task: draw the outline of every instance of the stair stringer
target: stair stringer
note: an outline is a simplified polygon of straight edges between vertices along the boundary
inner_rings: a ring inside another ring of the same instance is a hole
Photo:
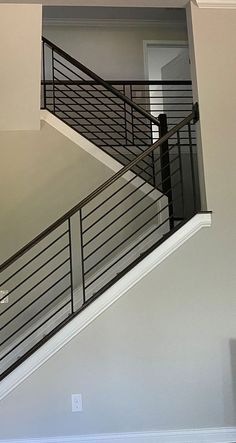
[[[171,254],[175,251],[202,228],[211,226],[212,218],[211,213],[199,213],[194,216],[133,268],[111,287],[100,296],[54,336],[19,366],[2,381],[0,385],[0,400],[7,396],[13,390],[39,368],[57,352],[77,335],[122,296],[131,288],[155,268]]]

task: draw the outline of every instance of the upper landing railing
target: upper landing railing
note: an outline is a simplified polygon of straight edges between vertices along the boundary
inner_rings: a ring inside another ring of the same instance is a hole
[[[191,81],[105,81],[89,69],[49,41],[43,37],[42,96],[42,106],[52,112],[64,122],[77,131],[122,164],[126,165],[149,147],[162,135],[189,114],[192,109],[192,100]],[[156,179],[155,175],[153,154],[149,154],[140,164],[133,167],[133,171],[150,184],[155,185]],[[159,118],[159,114],[166,114],[167,122]],[[193,131],[192,136],[193,141],[195,136]],[[188,136],[185,140],[188,144]]]
[[[159,126],[159,121],[142,107],[133,101],[116,88],[98,76],[96,74],[45,38],[43,38],[43,107],[49,110],[70,126],[124,165],[129,163],[153,143],[152,134],[153,126]],[[154,182],[152,153],[133,170],[150,183]],[[143,170],[146,166],[150,166],[144,174]]]

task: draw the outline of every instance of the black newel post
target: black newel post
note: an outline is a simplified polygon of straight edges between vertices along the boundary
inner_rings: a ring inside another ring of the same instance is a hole
[[[160,155],[161,171],[162,189],[163,193],[167,196],[168,200],[169,214],[169,218],[170,228],[171,230],[174,226],[173,201],[171,181],[171,177],[170,162],[169,156],[168,139],[160,147]],[[167,114],[159,114],[158,119],[160,124],[159,127],[159,138],[163,137],[168,131],[167,118]]]

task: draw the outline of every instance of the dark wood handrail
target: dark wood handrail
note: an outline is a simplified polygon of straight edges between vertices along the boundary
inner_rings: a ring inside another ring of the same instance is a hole
[[[56,221],[17,252],[4,262],[0,266],[0,273],[20,257],[43,239],[66,221],[102,192],[126,173],[129,171],[138,163],[160,146],[171,137],[192,120],[197,121],[198,119],[198,104],[196,103],[191,114],[169,131],[162,137],[151,146],[148,148],[135,159],[121,169],[86,197],[84,199]]]
[[[153,116],[147,112],[145,110],[115,88],[109,83],[108,83],[99,76],[92,71],[67,53],[56,45],[44,37],[42,37],[42,41],[50,47],[65,59],[79,69],[98,83],[104,86],[108,90],[137,111],[141,114],[146,118],[151,121],[156,125],[159,126],[158,120]]]

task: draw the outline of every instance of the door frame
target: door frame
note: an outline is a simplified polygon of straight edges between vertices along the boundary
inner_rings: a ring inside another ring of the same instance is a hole
[[[189,47],[188,41],[186,40],[143,40],[143,49],[144,69],[144,80],[149,80],[148,58],[148,48],[150,47],[171,48],[176,46],[177,47],[182,47],[184,48]]]

